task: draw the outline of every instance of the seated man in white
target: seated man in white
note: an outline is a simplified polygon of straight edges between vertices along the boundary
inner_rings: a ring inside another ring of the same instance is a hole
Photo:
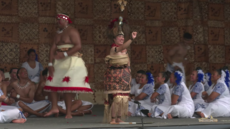
[[[157,79],[157,83],[161,86],[152,94],[151,99],[152,102],[157,102],[156,105],[154,105],[151,109],[150,113],[147,115],[150,117],[158,117],[162,118],[161,117],[166,110],[167,112],[167,110],[171,104],[171,95],[169,87],[167,83],[168,79],[169,81],[170,73],[168,72],[161,72],[160,74],[159,72]]]
[[[19,68],[17,74],[19,80],[12,83],[11,82],[11,86],[12,88],[10,97],[14,98],[16,102],[12,105],[22,108],[25,113],[25,116],[29,115],[29,114],[38,116],[43,117],[43,112],[50,106],[50,102],[45,100],[36,102],[34,101],[35,89],[35,85],[33,82],[32,83],[28,77],[27,70],[24,68]]]
[[[26,122],[26,118],[24,116],[18,108],[13,106],[5,106],[1,105],[2,102],[8,103],[8,102],[10,99],[5,95],[4,94],[2,90],[1,91],[2,85],[2,74],[0,74],[0,119],[0,123],[10,123],[8,122],[17,123],[24,123]]]
[[[206,103],[200,103],[196,105],[195,112],[200,116],[203,118],[212,116],[215,117],[229,117],[230,115],[230,96],[229,91],[224,81],[225,81],[225,73],[223,70],[219,69],[220,70],[215,70],[212,74],[212,80],[213,84],[209,89],[207,92],[206,96],[204,98]]]
[[[134,94],[136,96],[131,100],[130,98],[128,110],[128,115],[131,116],[136,116],[141,115],[140,112],[141,109],[146,109],[150,110],[153,104],[150,100],[150,97],[154,91],[154,79],[151,73],[149,72],[144,73],[146,74],[142,74],[139,84],[135,85],[131,90],[130,94]],[[135,101],[139,101],[141,103],[139,108],[138,106],[139,105],[133,102]]]
[[[145,74],[145,71],[144,70],[140,70],[138,71],[137,72],[136,77],[131,80],[131,87],[132,87],[137,84],[139,84],[140,79],[142,74]]]
[[[184,82],[182,82],[183,78],[183,72],[182,74],[181,70],[177,70],[172,74],[171,74],[170,78],[170,82],[174,85],[173,88],[171,100],[171,105],[167,111],[163,113],[162,117],[165,118],[172,119],[173,117],[186,118],[191,118],[194,113],[194,104],[189,91]]]
[[[194,105],[196,105],[196,103],[203,103],[204,101],[202,97],[202,93],[204,92],[204,86],[202,82],[203,82],[204,78],[204,74],[202,70],[200,70],[202,69],[198,67],[197,69],[193,71],[191,75],[190,80],[192,83],[192,85],[190,85],[189,90],[192,98],[194,102]]]
[[[92,112],[93,104],[91,102],[80,100],[74,100],[75,95],[74,97],[73,95],[72,102],[72,116],[81,116],[85,114],[91,114]],[[39,84],[38,88],[35,95],[35,100],[37,101],[48,100],[49,98],[49,92],[46,92],[43,90],[46,82],[48,71],[48,69],[47,68],[42,71],[42,73],[41,80]],[[65,103],[63,99],[62,94],[60,94],[60,98],[58,102],[59,110],[61,114],[66,114],[66,108]]]

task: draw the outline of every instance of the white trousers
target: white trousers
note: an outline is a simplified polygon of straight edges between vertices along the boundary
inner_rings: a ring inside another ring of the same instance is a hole
[[[11,106],[1,106],[0,109],[0,123],[8,123],[14,120],[22,118],[26,119],[24,116],[17,107]]]

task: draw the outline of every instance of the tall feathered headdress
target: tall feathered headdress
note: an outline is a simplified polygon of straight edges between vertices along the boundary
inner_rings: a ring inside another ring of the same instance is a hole
[[[125,21],[121,15],[119,18],[117,18],[110,22],[109,26],[108,27],[108,34],[109,38],[113,39],[117,36],[119,35],[123,35],[125,36],[129,35],[129,30],[130,32],[129,24],[128,26],[126,19]]]

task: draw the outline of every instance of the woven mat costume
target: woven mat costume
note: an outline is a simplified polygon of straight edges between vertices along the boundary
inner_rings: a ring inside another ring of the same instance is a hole
[[[128,101],[131,85],[130,87],[131,79],[131,73],[129,65],[128,67],[129,61],[129,60],[128,54],[123,55],[110,55],[106,56],[105,61],[106,65],[107,63],[107,68],[104,77],[104,92],[106,96],[105,100],[104,121],[104,122],[108,123],[107,122],[111,121],[112,116],[118,115],[115,117],[123,119],[128,116]],[[109,27],[112,27],[112,32],[115,36],[113,38],[119,35],[124,35],[124,34],[121,29],[121,24],[123,24],[123,28],[126,25],[122,23],[122,19],[123,18],[119,18],[120,21],[118,26],[118,19],[113,20]],[[117,47],[119,46],[114,45],[114,43],[112,47]]]
[[[82,54],[81,54],[77,52],[77,53],[71,56],[66,57],[62,59],[56,60],[54,62],[54,72],[53,77],[52,77],[48,75],[46,83],[43,91],[52,92],[71,93],[79,93],[86,92],[91,93],[93,92],[88,82],[87,69],[85,66],[85,64],[82,58]],[[70,49],[75,45],[72,44],[66,44],[62,45],[58,45],[57,47],[58,51],[65,52],[63,51],[67,51]]]

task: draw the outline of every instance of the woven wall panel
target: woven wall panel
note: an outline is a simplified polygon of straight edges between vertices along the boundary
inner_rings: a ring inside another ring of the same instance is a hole
[[[105,56],[109,54],[113,41],[107,37],[107,28],[110,21],[119,16],[123,16],[130,25],[132,31],[137,31],[138,35],[131,45],[128,49],[128,53],[131,61],[131,65],[132,75],[135,76],[137,71],[141,69],[146,70],[151,70],[156,77],[158,72],[164,70],[167,64],[166,58],[172,47],[183,41],[183,33],[188,32],[193,35],[192,42],[189,48],[186,63],[186,73],[190,74],[192,70],[199,66],[206,71],[210,71],[221,67],[225,65],[230,66],[230,47],[230,0],[127,0],[128,4],[125,8],[124,12],[121,12],[117,0],[0,0],[0,68],[4,68],[8,71],[11,67],[20,66],[27,58],[26,51],[31,48],[34,48],[38,54],[39,60],[45,68],[48,63],[50,45],[53,43],[53,36],[56,32],[56,21],[55,17],[56,13],[60,12],[69,14],[73,22],[72,26],[77,28],[81,37],[83,58],[89,73],[90,83],[95,93],[87,99],[93,99],[92,102],[101,103],[103,98],[102,94],[104,74],[106,68],[104,60]],[[126,35],[127,41],[131,35]]]

